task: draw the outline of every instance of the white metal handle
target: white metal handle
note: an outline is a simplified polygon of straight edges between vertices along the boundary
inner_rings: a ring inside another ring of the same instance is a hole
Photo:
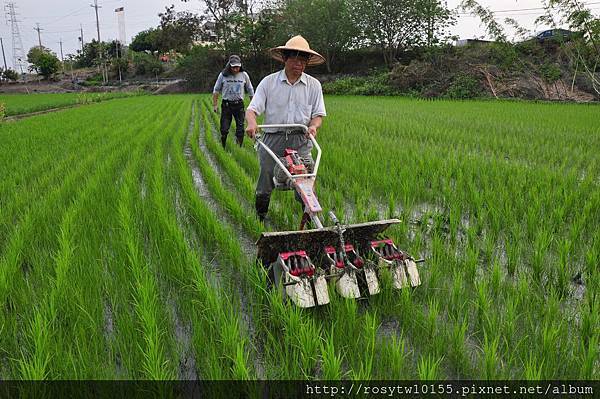
[[[257,143],[262,146],[278,165],[286,174],[288,178],[293,179],[299,178],[314,177],[316,178],[321,157],[321,149],[314,136],[309,134],[309,138],[317,150],[317,158],[314,165],[313,172],[308,174],[292,175],[282,163],[279,158],[260,138],[260,136],[256,136]],[[308,133],[308,127],[302,124],[268,124],[264,125],[258,125],[259,129],[269,128],[288,129],[292,129],[297,128],[301,129],[306,133]]]

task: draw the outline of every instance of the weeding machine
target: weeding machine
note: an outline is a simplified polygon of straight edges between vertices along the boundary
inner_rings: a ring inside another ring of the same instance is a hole
[[[341,224],[333,212],[328,212],[334,226],[324,227],[322,221],[322,209],[314,190],[321,157],[321,149],[313,135],[309,137],[317,154],[314,165],[310,159],[303,159],[295,150],[286,149],[282,158],[278,156],[263,142],[261,135],[256,136],[256,146],[261,146],[275,161],[274,181],[276,189],[295,190],[298,196],[302,199],[304,210],[298,231],[271,232],[262,233],[257,243],[258,249],[257,259],[265,266],[270,267],[275,285],[298,306],[306,308],[329,303],[328,279],[334,282],[337,293],[346,298],[363,298],[380,293],[379,273],[382,268],[390,269],[394,288],[417,287],[421,284],[417,264],[423,261],[415,259],[397,247],[391,239],[380,235],[391,225],[401,222],[397,219],[384,220],[348,225]],[[260,129],[269,128],[302,130],[308,135],[307,126],[295,124],[279,125],[259,125]],[[307,222],[312,222],[313,229],[305,230]]]

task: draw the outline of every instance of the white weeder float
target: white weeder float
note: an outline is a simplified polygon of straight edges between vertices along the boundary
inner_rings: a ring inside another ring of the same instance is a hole
[[[418,287],[421,283],[416,264],[424,260],[416,260],[396,247],[393,241],[386,237],[380,237],[381,233],[391,225],[400,223],[398,218],[351,225],[342,225],[333,213],[329,212],[334,227],[324,227],[321,220],[322,209],[313,190],[321,158],[321,149],[314,137],[309,136],[317,152],[316,163],[301,158],[295,150],[286,149],[283,157],[279,158],[257,135],[256,146],[262,146],[276,163],[274,181],[276,189],[296,191],[305,205],[299,231],[274,232],[262,233],[257,243],[258,249],[257,258],[266,266],[270,267],[275,284],[298,306],[306,308],[329,303],[327,280],[334,281],[337,293],[346,298],[363,298],[380,293],[379,269],[390,268],[394,288]],[[260,125],[259,128],[291,129],[308,131],[307,126],[295,124],[279,125]],[[304,229],[309,220],[314,228],[309,230]]]

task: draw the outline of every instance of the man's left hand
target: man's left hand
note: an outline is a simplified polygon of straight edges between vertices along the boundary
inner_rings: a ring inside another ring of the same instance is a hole
[[[309,125],[307,134],[311,136],[316,137],[317,135],[317,128],[313,126],[310,126]]]

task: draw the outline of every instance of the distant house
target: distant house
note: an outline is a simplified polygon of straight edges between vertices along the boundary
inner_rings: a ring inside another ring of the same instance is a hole
[[[457,47],[472,46],[470,45],[476,46],[485,45],[493,43],[493,41],[490,41],[478,39],[460,39],[455,42],[455,46]]]

